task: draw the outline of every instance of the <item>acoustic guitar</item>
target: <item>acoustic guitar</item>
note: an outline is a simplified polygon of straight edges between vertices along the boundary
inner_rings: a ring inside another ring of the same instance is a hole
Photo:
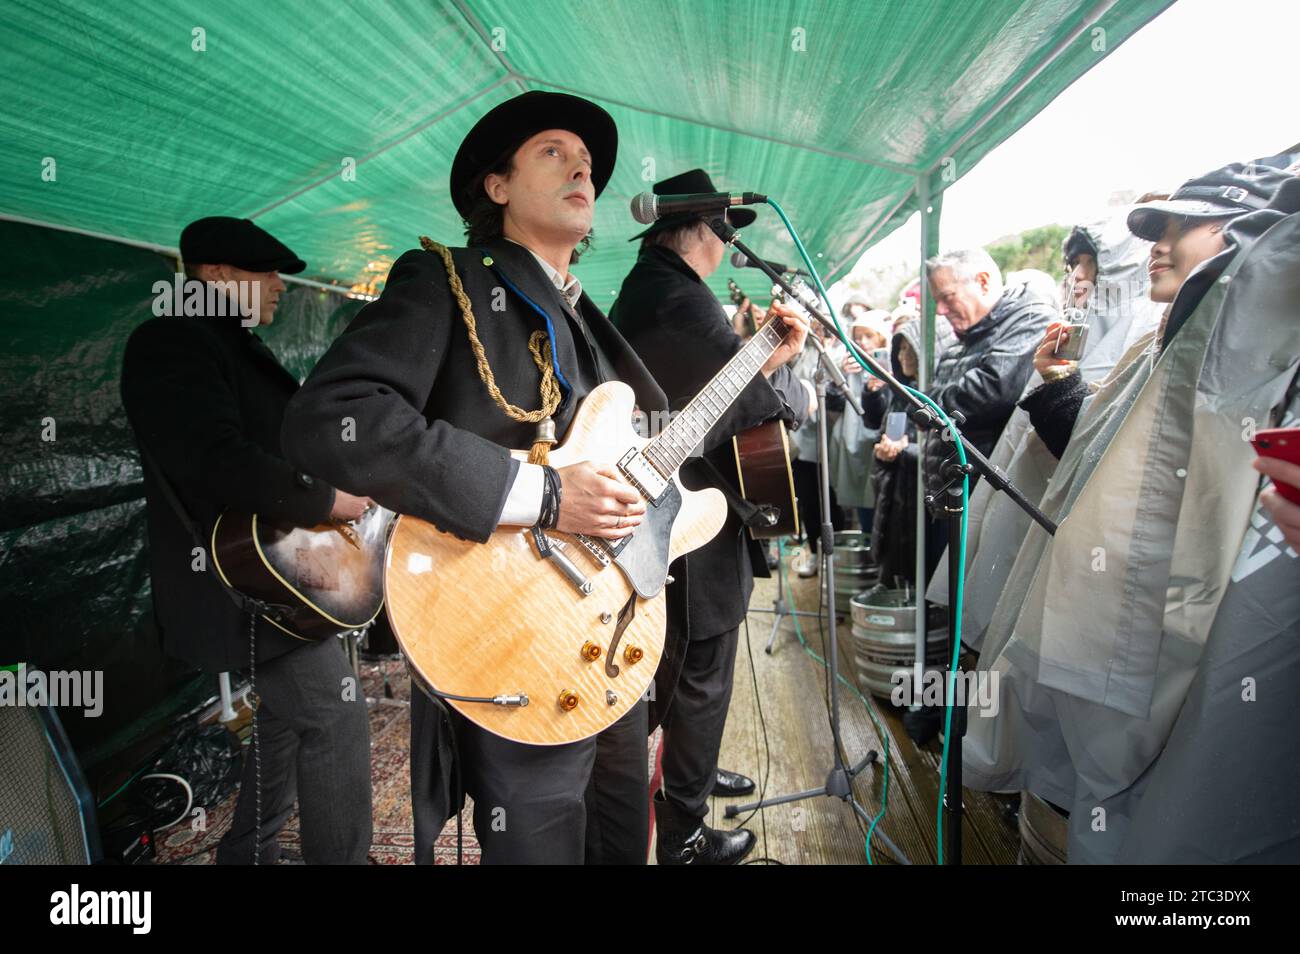
[[[307,641],[317,641],[366,626],[374,620],[383,606],[383,560],[393,513],[375,505],[356,521],[303,528],[263,519],[259,516],[227,511],[219,516],[210,536],[213,567],[228,587],[271,608],[262,617],[291,636]]]
[[[672,560],[707,543],[722,527],[727,513],[724,495],[714,487],[692,492],[678,483],[677,470],[782,342],[789,327],[779,320],[769,321],[656,437],[644,438],[633,428],[634,394],[626,384],[610,381],[595,388],[580,404],[564,440],[550,450],[550,465],[559,468],[582,461],[612,464],[648,504],[643,522],[632,535],[616,540],[516,527],[501,527],[484,543],[464,541],[408,514],[397,517],[387,552],[384,581],[388,617],[415,679],[484,729],[511,740],[533,744],[563,744],[590,737],[612,724],[642,698],[653,678],[665,645],[667,568]],[[526,451],[511,451],[521,461]]]
[[[759,540],[788,536],[799,536],[798,505],[794,487],[788,434],[784,421],[773,419],[732,437],[741,496],[758,507],[768,520],[767,526],[749,525],[750,536]]]
[[[741,496],[759,508],[769,520],[768,527],[749,527],[753,539],[768,539],[800,533],[787,430],[783,421],[769,421],[732,437]],[[733,279],[728,279],[729,298],[738,309],[746,299],[746,294]],[[747,308],[746,320],[750,334],[754,334],[754,321],[751,309]],[[779,287],[773,287],[773,300],[786,301],[786,296]]]

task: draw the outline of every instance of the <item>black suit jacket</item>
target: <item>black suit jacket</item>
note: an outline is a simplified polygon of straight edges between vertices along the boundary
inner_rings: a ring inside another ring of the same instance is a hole
[[[308,527],[327,518],[333,503],[333,487],[294,469],[280,454],[281,418],[299,383],[252,332],[240,326],[238,317],[155,317],[133,331],[125,351],[121,385],[123,403],[139,444],[149,453],[142,460],[146,495],[154,609],[167,653],[211,672],[240,669],[249,662],[247,622],[208,567],[195,570],[194,538],[161,491],[157,466],[202,534],[206,560],[209,533],[217,515],[228,508]],[[263,621],[258,622],[258,659],[270,658],[304,644]]]
[[[673,412],[682,409],[743,346],[713,293],[687,263],[670,249],[655,246],[642,250],[611,311],[611,318],[662,386]],[[668,588],[670,626],[685,626],[691,639],[710,638],[739,625],[746,615],[755,575],[770,576],[762,547],[748,535],[735,511],[730,509],[722,530],[708,544],[678,560],[673,577],[687,581]],[[679,471],[680,480],[688,488],[718,487],[723,479],[739,493],[732,436],[776,417],[796,427],[809,415],[807,393],[786,366],[768,378],[756,376],[696,449],[713,464],[713,469],[689,459]]]
[[[393,266],[381,297],[363,308],[326,353],[291,402],[282,427],[285,450],[291,461],[352,493],[368,495],[389,509],[423,519],[464,539],[484,542],[496,527],[519,465],[507,449],[531,447],[536,425],[514,422],[495,404],[480,378],[459,308],[450,290],[443,260],[432,252],[414,250],[404,253]],[[526,346],[532,331],[546,328],[546,321],[525,299],[532,300],[552,318],[560,370],[573,387],[556,413],[557,434],[566,433],[580,399],[611,373],[634,389],[639,407],[648,413],[665,408],[664,394],[614,327],[585,294],[571,310],[528,249],[503,239],[481,249],[452,249],[456,269],[472,307],[479,335],[499,388],[510,403],[529,410],[539,407],[539,372]],[[354,440],[341,439],[348,421],[354,429]]]

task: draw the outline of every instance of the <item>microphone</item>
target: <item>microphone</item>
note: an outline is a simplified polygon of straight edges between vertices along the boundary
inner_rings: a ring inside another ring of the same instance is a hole
[[[761,267],[757,262],[749,259],[743,252],[736,250],[731,257],[731,264],[737,268],[752,267],[757,268]],[[767,265],[774,271],[785,274],[808,275],[806,271],[795,268],[791,268],[787,265],[769,260],[764,260]]]
[[[633,197],[631,204],[632,217],[639,223],[648,225],[667,215],[686,212],[697,212],[701,213],[720,212],[732,206],[766,203],[766,196],[756,193],[704,193],[677,195],[656,195],[651,192],[643,192]]]

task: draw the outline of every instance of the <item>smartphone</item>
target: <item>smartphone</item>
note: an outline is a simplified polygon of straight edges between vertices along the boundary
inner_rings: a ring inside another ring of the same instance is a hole
[[[889,370],[891,365],[891,353],[889,348],[872,349],[871,356],[887,370]]]
[[[1259,455],[1280,459],[1300,466],[1300,427],[1259,430],[1251,442]],[[1274,485],[1283,498],[1300,506],[1300,487],[1284,482],[1274,481]]]
[[[1077,322],[1071,321],[1065,325],[1059,337],[1054,353],[1055,357],[1065,360],[1077,362],[1081,360],[1086,344],[1089,328],[1086,322]]]
[[[906,412],[891,412],[887,415],[886,432],[886,436],[893,441],[900,441],[906,432]]]

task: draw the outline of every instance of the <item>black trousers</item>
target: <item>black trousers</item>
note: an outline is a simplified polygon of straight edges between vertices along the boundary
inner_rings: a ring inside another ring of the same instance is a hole
[[[665,797],[682,811],[701,819],[707,815],[709,797],[715,784],[721,741],[732,694],[735,659],[738,645],[738,627],[715,636],[689,641],[678,683],[664,720],[663,787]]]
[[[815,462],[796,460],[792,462],[793,480],[798,503],[801,528],[807,540],[811,554],[816,555],[819,551],[822,516],[818,466]],[[833,530],[837,532],[844,529],[844,514],[838,503],[833,484],[830,488],[831,518]]]
[[[615,724],[589,740],[557,746],[528,745],[508,740],[482,729],[452,709],[450,718],[455,732],[464,789],[474,800],[474,826],[485,864],[646,864],[649,832],[648,707],[642,700]],[[432,861],[432,844],[440,833],[446,813],[442,770],[436,765],[448,758],[447,724],[439,718],[435,703],[412,689],[412,791],[417,863]]]
[[[280,853],[277,835],[298,800],[303,860],[309,864],[365,864],[372,839],[370,741],[366,698],[336,638],[304,646],[256,666],[255,690],[259,698],[257,742],[260,753],[261,824],[260,863],[274,864]],[[251,743],[246,750],[241,785],[232,826],[219,843],[217,864],[252,864],[256,831],[257,758]]]

